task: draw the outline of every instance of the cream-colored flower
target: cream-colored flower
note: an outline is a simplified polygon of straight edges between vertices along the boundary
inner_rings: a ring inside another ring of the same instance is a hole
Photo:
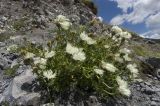
[[[34,64],[36,65],[37,64],[46,65],[47,61],[47,59],[38,57],[36,58],[34,58]]]
[[[56,19],[55,18],[55,22],[59,23],[63,29],[68,30],[69,28],[72,24],[69,19],[68,20],[65,16],[61,15],[58,15]]]
[[[46,69],[46,65],[41,64],[40,63],[39,68],[43,70]]]
[[[66,52],[72,55],[74,60],[84,61],[86,59],[85,54],[82,50],[84,49],[75,47],[69,43],[67,43],[66,50]]]
[[[129,54],[132,52],[128,49],[126,48],[122,48],[124,49],[120,49],[120,53]]]
[[[129,90],[127,87],[123,86],[119,86],[119,89],[120,93],[126,96],[130,96],[131,94],[130,88]]]
[[[105,45],[103,46],[107,49],[111,47],[109,45]]]
[[[0,29],[0,34],[5,32],[7,30]]]
[[[114,32],[117,33],[121,33],[122,31],[122,29],[117,26],[114,26],[110,29]]]
[[[80,51],[74,54],[73,55],[73,59],[75,60],[84,61],[86,59],[85,54],[83,51]]]
[[[138,73],[138,70],[136,64],[128,64],[127,67],[133,75],[135,77],[137,77]]]
[[[128,54],[125,54],[123,57],[125,61],[132,61],[132,60],[129,56]]]
[[[24,58],[27,59],[32,58],[36,55],[35,54],[28,52],[27,53]]]
[[[51,79],[56,77],[56,73],[53,73],[52,70],[48,70],[43,72],[43,76],[47,78],[47,79]]]
[[[87,32],[82,32],[80,35],[80,37],[82,40],[87,42],[87,44],[92,45],[92,44],[96,44],[96,41],[90,37],[87,37],[89,36],[85,33]]]
[[[39,57],[37,57],[33,59],[34,61],[34,63],[35,65],[40,63],[40,59],[42,58]]]
[[[94,68],[94,71],[96,74],[103,75],[104,71],[104,70],[96,68],[95,70]]]
[[[129,33],[127,32],[123,32],[119,35],[122,37],[128,39],[129,39],[133,36]]]
[[[7,46],[7,51],[13,51],[18,49],[18,45],[14,44],[12,46],[11,44],[8,48]]]
[[[49,51],[45,52],[45,58],[50,58],[54,56],[55,55],[55,51],[47,52]]]
[[[104,62],[103,60],[102,62],[102,67],[107,70],[111,72],[116,72],[114,71],[118,70],[113,64]]]
[[[118,40],[121,41],[122,39],[122,37],[119,37]]]
[[[128,85],[126,81],[122,80],[120,76],[117,76],[116,80],[119,86],[118,90],[119,90],[120,93],[126,96],[130,96],[131,94],[131,92],[129,88],[128,89]]]
[[[75,47],[69,43],[67,43],[66,50],[66,52],[73,55],[74,54],[79,52],[79,49],[76,47]]]
[[[124,63],[123,58],[121,58],[119,53],[115,54],[115,60],[121,63],[123,63],[123,61]]]
[[[112,39],[113,40],[117,42],[118,40],[119,39],[115,36],[113,36]]]

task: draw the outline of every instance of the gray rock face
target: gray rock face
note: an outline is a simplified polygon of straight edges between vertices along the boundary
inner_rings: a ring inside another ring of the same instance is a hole
[[[32,70],[30,68],[26,67],[23,68],[18,69],[22,72],[22,73],[17,76],[16,76],[10,81],[9,86],[5,88],[5,89],[1,95],[0,98],[0,102],[5,101],[7,101],[12,104],[12,102],[13,104],[15,100],[16,102],[16,103],[20,105],[20,104],[24,104],[23,105],[28,103],[32,101],[33,104],[34,103],[39,101],[40,104],[40,93],[34,91],[34,87],[32,85],[34,84],[32,84],[36,77],[37,76],[33,75]],[[33,101],[34,99],[37,101]],[[23,69],[24,69],[23,72],[22,69]],[[26,85],[28,86],[25,86]]]

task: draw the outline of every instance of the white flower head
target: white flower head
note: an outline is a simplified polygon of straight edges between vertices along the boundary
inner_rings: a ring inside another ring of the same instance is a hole
[[[96,44],[96,41],[87,35],[86,32],[82,32],[80,35],[80,37],[82,40],[87,42],[87,44],[92,45],[92,44]]]
[[[66,50],[66,52],[70,54],[74,54],[80,51],[79,50],[77,47],[75,47],[69,43],[67,43]]]
[[[121,33],[122,31],[122,29],[117,26],[114,26],[110,29],[114,32],[117,33]]]
[[[94,71],[96,74],[103,75],[104,71],[104,70],[96,68],[95,70],[94,68]]]
[[[126,48],[122,48],[124,49],[120,49],[120,53],[129,54],[132,52],[128,49]]]
[[[107,70],[111,72],[116,72],[114,71],[118,70],[113,64],[104,62],[103,60],[102,62],[102,67]]]
[[[24,58],[27,59],[32,58],[36,55],[35,54],[28,52],[27,53]]]
[[[5,32],[7,30],[0,29],[0,34]]]
[[[128,85],[126,81],[122,80],[120,76],[117,76],[116,80],[119,86],[118,90],[119,90],[120,93],[126,96],[130,96],[131,94],[131,92],[129,88],[128,89]]]
[[[55,51],[47,52],[49,51],[45,52],[45,58],[50,58],[54,56],[55,55]]]
[[[115,36],[112,36],[112,40],[115,40],[113,41],[118,42],[119,39]]]
[[[128,54],[125,54],[123,57],[125,61],[132,61],[132,60],[129,56]]]
[[[67,53],[72,55],[74,60],[84,61],[86,59],[85,54],[82,50],[84,49],[75,47],[69,43],[67,43],[66,50]]]
[[[127,67],[134,76],[135,78],[138,74],[138,70],[136,64],[128,64]]]
[[[127,32],[123,32],[119,35],[121,35],[121,37],[128,39],[129,39],[133,36],[129,33]]]
[[[41,60],[40,64],[46,65],[47,59],[42,58],[39,60]]]
[[[11,44],[8,48],[7,46],[7,51],[13,51],[18,49],[18,45],[14,44],[12,46]]]
[[[103,46],[107,49],[111,47],[109,45],[105,45]]]
[[[53,73],[52,70],[48,70],[43,72],[43,76],[47,78],[48,79],[52,79],[56,77],[56,73]]]
[[[130,96],[131,94],[130,88],[129,90],[127,87],[123,86],[119,86],[119,89],[120,93],[126,96]]]
[[[73,59],[75,60],[84,61],[86,59],[85,54],[83,51],[79,51],[78,53],[73,54]]]
[[[46,65],[47,61],[47,59],[38,57],[36,58],[34,58],[34,64],[37,65],[37,64]]]
[[[46,69],[46,65],[41,64],[40,63],[39,68],[43,70]]]
[[[58,15],[56,19],[55,18],[55,22],[59,23],[63,29],[68,30],[69,28],[72,24],[69,19],[68,20],[65,16],[61,15]]]
[[[114,59],[119,62],[121,63],[125,62],[123,60],[123,58],[121,58],[119,53],[117,53],[116,55],[115,53],[115,58]]]

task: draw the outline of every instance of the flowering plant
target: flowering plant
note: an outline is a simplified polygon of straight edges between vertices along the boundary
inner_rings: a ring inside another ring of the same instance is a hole
[[[89,34],[88,28],[84,26],[72,25],[69,19],[61,15],[55,20],[59,27],[56,31],[56,35],[52,41],[48,41],[48,47],[38,47],[34,45],[30,45],[22,50],[25,58],[26,59],[30,58],[32,63],[33,72],[37,75],[41,82],[47,89],[51,94],[53,91],[62,92],[68,90],[74,89],[78,89],[82,91],[85,90],[90,90],[95,91],[103,97],[110,95],[115,95],[122,94],[126,96],[130,96],[131,92],[128,87],[128,83],[132,78],[136,78],[138,74],[138,70],[136,66],[132,61],[131,56],[131,51],[123,47],[127,47],[127,41],[131,38],[131,34],[122,30],[122,29],[117,26],[113,26],[111,29],[111,33],[106,35],[98,36],[93,36],[93,34]]]

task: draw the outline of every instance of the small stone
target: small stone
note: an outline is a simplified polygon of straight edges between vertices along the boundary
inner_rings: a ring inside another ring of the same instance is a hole
[[[160,101],[158,98],[157,98],[154,97],[150,99],[153,101],[158,102]]]
[[[0,47],[4,47],[6,44],[2,42],[0,42]]]
[[[145,82],[146,85],[151,86],[151,83],[149,82]]]
[[[154,101],[152,101],[151,104],[151,106],[157,106],[157,103]]]
[[[90,96],[88,102],[87,100],[88,106],[101,106],[101,105],[98,101],[97,97],[95,96]]]

